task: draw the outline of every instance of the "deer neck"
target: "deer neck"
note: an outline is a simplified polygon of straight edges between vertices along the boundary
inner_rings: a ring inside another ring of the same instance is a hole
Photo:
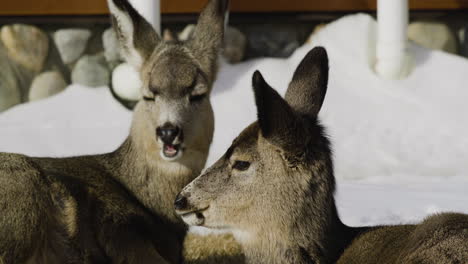
[[[343,224],[339,217],[334,200],[333,187],[328,191],[323,192],[317,191],[306,195],[313,198],[303,202],[294,212],[289,212],[285,213],[281,216],[274,216],[265,222],[275,223],[272,225],[263,225],[249,236],[244,235],[244,240],[238,235],[247,257],[248,263],[280,263],[284,264],[329,263],[335,263],[346,248],[356,236],[359,230],[347,226]],[[322,186],[325,191],[327,187]],[[245,239],[247,237],[253,239]]]
[[[116,177],[142,204],[154,214],[175,224],[185,228],[185,224],[182,221],[175,213],[173,207],[173,203],[177,194],[200,173],[204,166],[206,161],[211,140],[211,134],[205,144],[202,144],[196,148],[188,148],[179,160],[171,162],[162,159],[157,145],[156,134],[149,124],[149,119],[145,117],[144,113],[136,108],[130,134],[130,135],[118,150],[113,153],[114,163],[117,169]]]

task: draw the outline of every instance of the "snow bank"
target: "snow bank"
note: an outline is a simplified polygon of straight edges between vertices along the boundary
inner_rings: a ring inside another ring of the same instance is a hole
[[[256,68],[260,70],[270,84],[284,94],[295,68],[307,52],[315,45],[326,46],[330,57],[330,80],[328,92],[320,117],[327,127],[333,143],[335,155],[336,175],[339,179],[338,205],[345,221],[350,224],[396,223],[414,221],[439,210],[468,211],[468,116],[468,85],[468,60],[452,55],[415,46],[410,47],[415,67],[408,79],[396,81],[381,80],[372,72],[375,50],[376,22],[368,15],[352,15],[330,24],[312,38],[311,43],[299,49],[288,59],[259,59],[233,65],[223,63],[213,92],[212,99],[216,121],[216,131],[209,158],[208,165],[222,155],[236,135],[251,122],[255,120],[256,113],[251,86],[251,77]],[[45,100],[18,106],[0,115],[0,151],[24,153],[35,156],[65,156],[108,152],[119,146],[128,133],[132,114],[115,101],[107,88],[91,88],[72,86],[64,92]]]
[[[359,183],[342,180],[338,182],[338,193],[336,197],[338,211],[344,222],[349,225],[355,226],[370,225],[368,226],[387,224],[398,224],[417,223],[428,216],[436,213],[449,212],[460,212],[468,213],[468,182],[451,180],[449,181],[444,180],[426,183],[420,182],[416,184],[401,183]]]
[[[112,151],[125,139],[128,134],[132,114],[118,103],[112,96],[108,88],[91,88],[76,86],[71,86],[61,93],[47,99],[17,106],[0,115],[0,152],[15,152],[35,156],[48,156],[55,157],[102,153]]]
[[[468,175],[468,105],[466,101],[468,97],[468,61],[464,58],[411,45],[415,68],[410,77],[404,80],[388,81],[380,79],[372,71],[375,51],[376,22],[368,15],[356,15],[343,18],[327,26],[311,39],[312,43],[301,47],[290,59],[260,59],[234,65],[223,64],[212,98],[216,120],[216,131],[208,163],[213,163],[225,150],[235,136],[246,126],[255,119],[255,109],[251,87],[251,74],[257,69],[261,70],[269,83],[283,94],[296,66],[313,45],[321,45],[327,48],[330,58],[330,80],[328,92],[321,116],[323,122],[329,129],[335,150],[336,174],[338,178],[353,178],[435,176],[447,177]],[[64,156],[111,151],[118,146],[128,132],[130,114],[113,100],[106,88],[96,89],[73,86],[65,92],[47,100],[19,106],[0,115],[0,151],[10,151],[42,156]]]
[[[298,63],[313,46],[320,45],[327,47],[330,58],[330,80],[328,92],[320,117],[329,130],[335,152],[336,176],[343,179],[415,179],[422,177],[468,177],[468,103],[468,59],[411,45],[415,68],[406,80],[392,81],[382,80],[372,72],[375,50],[376,22],[368,15],[352,15],[330,24],[313,37],[310,43],[297,50],[290,59],[258,59],[235,65],[223,64],[213,92],[212,101],[215,113],[216,129],[208,163],[212,163],[223,154],[235,136],[246,126],[255,119],[255,108],[251,86],[251,75],[257,69],[261,70],[268,82],[283,94]],[[18,152],[39,156],[63,156],[107,152],[117,147],[128,132],[131,114],[114,101],[106,88],[94,89],[76,86],[72,86],[63,93],[47,100],[18,106],[0,115],[0,151]]]
[[[286,60],[263,59],[232,66],[225,65],[218,81],[213,102],[216,115],[216,129],[215,138],[209,162],[220,156],[233,137],[246,125],[255,118],[255,110],[250,84],[251,75],[255,69],[260,69],[269,83],[283,94],[296,66],[313,45],[321,45],[327,48],[330,58],[330,79],[328,92],[320,116],[323,122],[329,129],[335,152],[336,177],[349,179],[364,178],[435,176],[440,177],[468,176],[468,103],[468,60],[442,52],[428,50],[414,45],[409,48],[413,55],[415,68],[410,76],[404,80],[392,81],[382,80],[372,71],[375,51],[376,22],[368,15],[353,15],[341,19],[327,26],[311,39],[312,43],[297,50],[293,56]]]

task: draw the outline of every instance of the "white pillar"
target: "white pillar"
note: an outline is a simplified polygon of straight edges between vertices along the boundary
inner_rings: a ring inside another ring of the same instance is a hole
[[[142,84],[139,73],[135,69],[127,63],[122,63],[114,69],[112,76],[112,84],[114,92],[122,99],[135,101],[141,99],[141,90]],[[160,36],[161,34],[161,23],[160,0],[128,0],[132,5],[153,27]]]
[[[152,24],[155,29],[158,33],[159,34],[161,34],[161,17],[160,4],[160,0],[130,0],[130,2],[139,13],[151,24]]]
[[[409,11],[408,0],[377,0],[377,7],[378,31],[377,35],[376,60],[377,58],[375,69],[378,75],[386,79],[400,79],[405,77],[410,73],[411,60],[407,50],[407,32]]]

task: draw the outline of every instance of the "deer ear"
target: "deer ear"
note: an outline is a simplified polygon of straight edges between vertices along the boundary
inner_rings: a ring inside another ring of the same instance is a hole
[[[177,41],[177,37],[174,34],[170,29],[165,29],[163,32],[163,40],[166,41]]]
[[[297,137],[300,132],[298,128],[298,122],[294,112],[285,100],[272,88],[268,85],[259,71],[256,71],[253,76],[253,87],[257,109],[258,123],[263,137],[270,141],[270,142],[287,150],[287,147],[291,146],[291,143],[298,141]]]
[[[228,12],[229,0],[210,0],[209,2],[201,13],[196,26],[188,42],[188,44],[201,65],[203,71],[213,79],[216,71],[216,65],[218,54],[223,45],[224,37],[225,20]]]
[[[329,64],[328,66],[328,58],[326,50],[322,47],[316,47],[309,52],[301,62],[297,68],[285,96],[286,100],[293,109],[298,113],[313,117],[317,116],[323,103],[327,89]]]
[[[112,22],[120,43],[123,55],[127,62],[136,68],[140,68],[144,62],[152,53],[156,45],[160,42],[160,38],[154,29],[134,8],[127,0],[108,0],[108,4],[111,14]]]

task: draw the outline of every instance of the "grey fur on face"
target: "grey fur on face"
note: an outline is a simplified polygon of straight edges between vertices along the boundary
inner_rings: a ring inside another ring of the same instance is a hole
[[[217,57],[222,45],[224,32],[224,19],[227,9],[228,1],[211,1],[201,13],[193,35],[187,41],[179,41],[166,32],[165,38],[161,38],[147,21],[141,17],[135,9],[122,0],[108,1],[113,20],[114,28],[120,41],[125,59],[139,71],[143,86],[141,91],[144,102],[137,107],[144,108],[154,121],[149,127],[153,128],[155,133],[155,140],[158,144],[158,151],[163,159],[167,161],[178,161],[191,146],[200,130],[197,123],[203,120],[212,120],[209,96],[217,70]]]
[[[281,208],[282,204],[274,202],[279,187],[286,188],[298,194],[305,192],[309,186],[307,176],[294,176],[311,168],[316,172],[332,172],[329,156],[330,152],[327,139],[316,117],[325,97],[328,67],[327,55],[323,49],[317,49],[308,54],[299,66],[288,89],[286,101],[268,85],[259,72],[255,73],[252,80],[258,112],[258,121],[246,128],[235,140],[224,156],[183,190],[180,195],[187,198],[187,207],[179,211],[184,218],[191,217],[192,211],[204,217],[203,225],[208,227],[235,230],[244,230],[243,234],[257,232],[250,229],[251,219],[257,219],[259,223],[286,218],[297,210],[296,205],[300,207],[300,199],[297,204]],[[324,188],[333,192],[334,181]],[[313,148],[318,152],[312,156],[308,148]],[[283,223],[289,222],[283,219]]]

